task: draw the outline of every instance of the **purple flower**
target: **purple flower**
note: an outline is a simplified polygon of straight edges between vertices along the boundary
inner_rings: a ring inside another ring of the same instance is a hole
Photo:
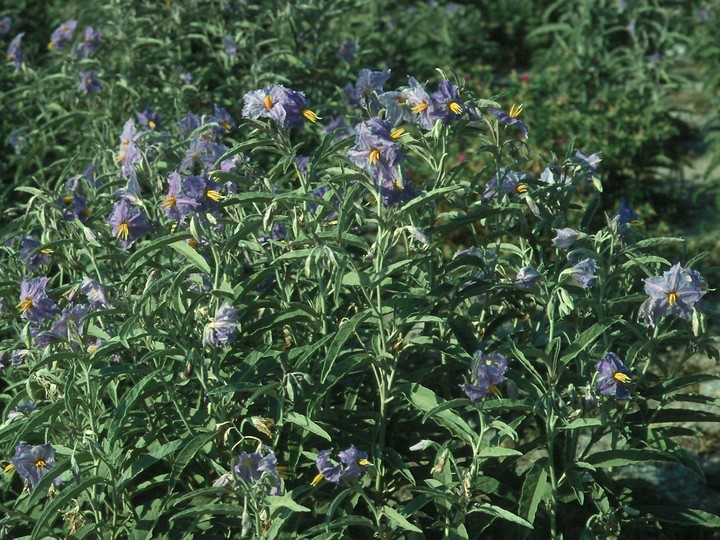
[[[515,126],[526,139],[530,135],[526,125],[517,118],[523,110],[523,105],[517,106],[514,103],[508,112],[493,108],[488,108],[488,112],[492,114],[497,120],[501,124],[505,126]]]
[[[308,107],[303,93],[286,88],[281,85],[271,85],[261,90],[255,90],[247,93],[244,97],[243,117],[252,119],[265,118],[270,118],[284,128],[301,127],[303,123],[303,118],[313,123],[317,122],[318,117]]]
[[[435,109],[432,114],[434,119],[441,119],[446,126],[460,117],[463,113],[465,109],[463,104],[459,97],[458,87],[447,80],[442,80],[437,89],[431,96],[435,103]]]
[[[204,345],[220,345],[234,342],[237,334],[237,309],[225,302],[217,311],[213,321],[207,325],[204,332],[203,341]]]
[[[490,201],[497,195],[501,196],[505,195],[516,194],[520,195],[527,192],[527,186],[526,182],[529,175],[527,173],[514,171],[506,171],[502,166],[499,170],[500,178],[499,186],[496,174],[487,183],[482,197],[484,201]]]
[[[58,312],[56,304],[47,296],[46,288],[49,278],[45,277],[29,279],[24,278],[21,284],[20,303],[16,306],[21,312],[21,316],[27,320],[36,323],[42,323],[44,320],[52,317]]]
[[[120,240],[122,247],[126,250],[130,248],[138,238],[148,233],[152,230],[147,221],[147,217],[144,211],[131,205],[126,199],[122,199],[115,204],[107,222],[112,228],[112,234]]]
[[[626,200],[622,198],[619,207],[616,213],[612,215],[612,220],[617,222],[619,226],[627,225],[627,224],[637,220],[639,216],[628,204]]]
[[[10,464],[5,468],[5,472],[17,471],[20,476],[33,487],[37,484],[44,475],[55,466],[55,451],[50,444],[31,446],[24,442],[20,442],[16,448],[15,456],[10,459]]]
[[[122,174],[125,179],[134,175],[134,165],[139,162],[142,158],[140,151],[136,144],[136,142],[142,134],[138,133],[133,120],[129,119],[125,124],[120,139],[120,149],[116,161],[122,164]]]
[[[590,180],[597,172],[597,168],[601,160],[601,153],[595,153],[588,155],[578,149],[574,155],[574,160],[586,174],[586,180]]]
[[[210,120],[219,124],[219,127],[214,129],[217,135],[222,135],[230,132],[237,127],[235,120],[227,110],[215,104],[214,107],[214,114]]]
[[[101,32],[89,26],[87,26],[84,31],[83,41],[79,43],[76,50],[76,54],[78,58],[85,58],[89,56],[99,47],[101,36]]]
[[[277,467],[277,460],[273,450],[267,447],[264,447],[268,453],[264,455],[259,452],[251,453],[241,452],[238,462],[233,469],[238,478],[250,485],[255,485],[259,483],[265,475],[273,480],[273,484],[269,491],[269,495],[281,495],[282,491],[281,477]]]
[[[369,105],[373,109],[373,102],[375,93],[380,93],[384,84],[390,78],[390,70],[386,69],[382,71],[373,71],[369,69],[362,69],[359,74],[354,86],[349,84],[343,89],[349,99],[351,106],[361,108]]]
[[[48,49],[62,49],[64,42],[71,42],[73,37],[73,33],[77,26],[77,20],[71,19],[63,23],[54,30],[51,36],[51,40],[48,45]]]
[[[632,373],[623,363],[616,354],[609,352],[597,363],[598,378],[596,384],[596,388],[602,395],[609,396],[613,396],[619,399],[630,399],[630,394],[625,385],[631,382],[630,376]]]
[[[481,350],[477,350],[474,355],[471,371],[475,373],[475,384],[466,383],[460,386],[472,403],[476,403],[482,400],[491,392],[497,395],[501,395],[497,385],[504,381],[508,363],[508,359],[503,355],[497,353],[486,355]]]
[[[36,403],[32,400],[26,400],[15,407],[9,412],[7,418],[12,421],[14,420],[28,417],[33,412],[36,410]]]
[[[91,306],[95,309],[107,308],[109,304],[103,287],[100,283],[88,277],[84,277],[80,287],[80,292],[84,294]]]
[[[343,480],[355,479],[360,477],[365,471],[369,465],[367,453],[351,445],[349,448],[338,453],[339,458],[341,463],[335,463],[330,458],[333,449],[319,451],[316,461],[316,465],[319,472],[310,484],[316,486],[324,479],[333,483],[338,483]]]
[[[694,270],[681,268],[680,263],[676,263],[661,276],[650,277],[645,280],[644,291],[650,296],[642,305],[639,312],[639,319],[649,326],[654,326],[660,317],[674,314],[686,320],[691,318],[694,305],[705,295],[707,286],[703,278]]]
[[[404,92],[392,91],[382,93],[378,97],[378,101],[385,109],[385,113],[384,118],[393,126],[397,126],[403,122],[413,122],[413,114],[408,106],[406,97],[404,96]]]
[[[189,72],[184,72],[180,74],[180,78],[184,84],[188,85],[192,84],[192,83],[194,79],[193,74]]]
[[[191,112],[188,112],[177,124],[184,138],[190,137],[191,133],[201,126],[201,119],[198,115]]]
[[[30,355],[30,351],[27,349],[19,349],[14,351],[11,357],[11,363],[14,367],[18,367],[24,363],[26,358]]]
[[[42,245],[33,236],[21,238],[21,248],[19,256],[19,259],[26,262],[28,272],[31,272],[39,266],[51,263],[50,262],[50,256],[51,250],[47,249],[41,250],[36,250]]]
[[[6,55],[8,61],[12,61],[17,69],[19,69],[22,63],[23,59],[23,53],[21,47],[21,42],[25,33],[21,32],[13,38],[8,47]]]
[[[342,60],[349,61],[353,60],[357,51],[357,44],[354,40],[345,39],[341,44],[338,51],[338,55]]]
[[[136,117],[139,123],[144,126],[150,129],[150,130],[154,130],[160,127],[160,117],[158,113],[150,107],[146,107],[146,109],[140,113],[136,113]]]
[[[417,80],[413,77],[408,77],[410,87],[403,92],[403,96],[407,103],[412,114],[411,121],[424,129],[429,130],[433,128],[435,122],[434,119],[439,114],[436,110],[436,106],[431,97],[425,90],[424,85],[419,84]]]
[[[68,221],[71,221],[76,218],[83,222],[87,221],[89,214],[86,199],[77,193],[61,197],[58,202],[63,212],[63,218]]]
[[[356,135],[356,145],[348,151],[348,157],[353,163],[367,172],[376,180],[382,182],[387,180],[394,181],[396,177],[395,166],[400,164],[404,157],[400,149],[399,144],[395,142],[395,138],[402,134],[400,130],[395,130],[391,132],[389,124],[376,116],[357,125],[355,129]]]
[[[597,277],[595,273],[597,269],[597,265],[594,260],[589,258],[579,262],[572,267],[569,272],[583,289],[587,289],[592,287]]]
[[[207,212],[215,210],[218,207],[219,203],[224,197],[219,191],[220,188],[219,184],[209,179],[207,174],[196,176],[191,176],[185,179],[183,186],[183,190],[188,197],[196,202],[195,210],[199,212]]]
[[[553,238],[552,243],[553,246],[560,249],[565,249],[569,248],[581,237],[582,233],[571,228],[560,228],[555,230],[557,235]]]
[[[529,266],[523,266],[518,272],[516,276],[515,283],[518,288],[530,288],[534,286],[539,280],[543,276],[533,268]]]
[[[190,214],[196,209],[199,204],[198,200],[185,194],[181,187],[181,177],[179,173],[173,172],[168,177],[169,189],[167,195],[161,204],[165,209],[166,216],[170,219],[176,221],[180,221],[186,216]]]
[[[411,183],[404,181],[399,171],[393,171],[393,176],[384,178],[380,186],[380,194],[383,205],[387,207],[397,205],[404,201],[409,200],[415,197],[416,193]]]
[[[59,319],[52,324],[50,330],[46,331],[39,331],[34,333],[35,343],[36,347],[44,347],[56,343],[64,341],[70,341],[70,337],[69,333],[70,327],[70,323],[72,323],[77,334],[82,336],[83,332],[83,325],[82,320],[87,313],[89,309],[87,305],[80,304],[68,309],[64,309]]]
[[[550,185],[568,186],[571,182],[571,178],[563,172],[557,164],[551,164],[546,167],[541,174],[539,180]]]
[[[81,81],[78,87],[78,90],[87,92],[89,94],[97,93],[101,91],[102,87],[100,82],[95,78],[95,73],[92,71],[87,71],[85,72],[80,72],[79,76]]]

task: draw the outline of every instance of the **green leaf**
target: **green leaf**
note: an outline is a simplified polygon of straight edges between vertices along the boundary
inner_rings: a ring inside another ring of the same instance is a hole
[[[155,389],[161,384],[156,380],[163,370],[156,370],[143,378],[127,392],[117,407],[108,428],[108,438],[110,442],[114,442],[118,433],[123,425],[125,419],[136,400],[146,391]]]
[[[566,349],[564,354],[560,359],[560,364],[565,365],[572,360],[577,357],[578,354],[595,343],[596,340],[606,332],[608,328],[612,326],[613,322],[601,323],[597,323],[592,326],[581,334],[577,336],[571,345]]]
[[[423,531],[419,528],[408,521],[407,518],[394,509],[386,505],[382,510],[384,515],[392,522],[403,529],[408,530],[413,532],[422,533]]]
[[[213,431],[208,433],[202,433],[192,438],[188,438],[178,454],[172,464],[172,469],[169,480],[169,489],[172,491],[180,476],[189,463],[201,449],[218,435]]]
[[[428,412],[439,408],[445,401],[440,398],[431,390],[418,384],[405,383],[398,385],[398,389],[405,395],[409,402],[422,411]],[[471,427],[461,418],[455,413],[449,410],[439,410],[439,412],[433,414],[432,418],[434,422],[446,428],[452,433],[471,445],[477,436]]]
[[[649,461],[673,461],[673,459],[664,453],[647,449],[627,449],[623,450],[611,450],[598,452],[590,455],[585,459],[586,462],[598,468],[604,468],[629,465],[635,463],[641,463]]]
[[[560,429],[565,430],[571,430],[587,428],[595,427],[599,427],[603,425],[602,419],[598,418],[579,418],[575,420],[564,426],[560,427]]]
[[[190,262],[200,270],[208,275],[212,275],[211,269],[207,261],[193,248],[188,244],[183,241],[179,242],[175,242],[168,245],[170,247],[180,254],[187,258],[189,262]]]
[[[301,427],[307,431],[319,436],[329,441],[332,440],[329,434],[317,424],[303,415],[293,411],[291,411],[286,416],[286,421],[292,423]]]
[[[266,496],[265,501],[270,508],[282,507],[287,508],[294,512],[309,512],[310,509],[297,503],[293,499],[288,496]]]
[[[486,503],[473,505],[469,511],[472,512],[479,512],[487,514],[521,525],[530,529],[533,529],[533,525],[526,520],[500,507]]]
[[[518,511],[520,515],[530,523],[534,525],[537,510],[546,493],[548,485],[548,472],[546,466],[547,460],[542,459],[537,461],[526,475],[521,494]]]
[[[324,384],[331,371],[333,365],[346,341],[352,336],[356,329],[369,315],[369,311],[363,311],[356,314],[346,322],[339,328],[328,349],[323,361],[323,369],[320,381]]]
[[[170,516],[170,521],[189,517],[214,515],[242,516],[244,510],[243,506],[228,504],[214,503],[193,507]]]
[[[643,513],[652,515],[657,521],[675,523],[683,525],[692,525],[710,528],[720,528],[720,516],[697,509],[671,506],[662,506],[652,505],[648,506],[640,505],[634,505],[633,508]]]
[[[477,453],[477,457],[484,458],[496,457],[517,456],[521,456],[524,454],[519,451],[514,449],[497,446],[492,446],[484,448]]]

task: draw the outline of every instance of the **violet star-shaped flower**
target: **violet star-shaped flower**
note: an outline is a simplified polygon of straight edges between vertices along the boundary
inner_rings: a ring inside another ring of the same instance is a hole
[[[429,130],[433,128],[435,122],[436,110],[436,106],[433,100],[422,85],[413,77],[408,77],[409,88],[402,92],[403,97],[406,101],[411,112],[411,121],[415,123],[424,129]]]
[[[539,280],[543,276],[533,268],[529,266],[523,266],[518,272],[516,276],[515,283],[517,287],[522,288],[530,288],[534,286]]]
[[[609,352],[597,363],[598,380],[597,378],[596,389],[603,395],[608,396],[613,396],[619,399],[630,399],[630,394],[625,385],[631,382],[630,376],[632,373],[624,364],[616,354]]]
[[[36,347],[44,347],[56,343],[64,341],[69,341],[69,336],[68,331],[71,323],[73,324],[78,335],[82,336],[83,332],[83,324],[82,320],[88,312],[89,309],[87,305],[80,304],[68,309],[64,309],[60,318],[52,324],[50,330],[46,331],[41,331],[34,333],[35,343]]]
[[[650,277],[645,280],[644,290],[649,297],[640,308],[639,317],[646,325],[654,326],[660,317],[674,314],[688,321],[692,316],[693,306],[700,301],[707,291],[704,279],[694,270],[682,268],[679,262],[661,276]]]
[[[179,173],[173,171],[168,177],[169,190],[166,196],[161,203],[165,210],[165,213],[168,218],[175,221],[181,221],[186,216],[190,214],[198,207],[199,203],[196,199],[185,194],[182,188],[182,179]]]
[[[269,491],[269,495],[281,495],[282,491],[281,478],[277,468],[277,460],[273,450],[267,447],[264,447],[267,452],[264,456],[261,452],[250,453],[242,452],[239,457],[238,463],[234,466],[234,471],[238,478],[248,484],[253,485],[259,483],[264,475],[268,475],[274,479],[274,484]]]
[[[90,94],[101,92],[102,87],[100,82],[96,79],[94,71],[87,71],[85,72],[80,72],[79,75],[80,81],[78,88],[79,91],[83,91]]]
[[[84,277],[80,287],[80,292],[86,296],[91,306],[96,309],[108,307],[109,304],[103,286],[95,280],[88,277]]]
[[[20,476],[33,487],[37,485],[41,478],[51,470],[55,465],[55,451],[51,445],[47,444],[32,446],[24,442],[20,442],[16,448],[15,456],[9,460],[10,464],[5,469],[6,472],[17,471]]]
[[[577,281],[580,287],[584,289],[592,288],[597,277],[595,273],[597,269],[597,263],[592,259],[587,258],[581,261],[576,264],[570,269],[570,273]]]
[[[21,42],[25,34],[23,31],[13,38],[8,47],[6,54],[7,60],[13,62],[16,69],[19,69],[22,63],[23,59],[23,52],[21,48]]]
[[[237,309],[225,302],[217,311],[213,320],[205,329],[203,341],[205,345],[217,345],[230,343],[234,341],[237,333]]]
[[[503,355],[497,353],[488,355],[479,350],[475,352],[471,370],[474,374],[474,383],[467,383],[460,386],[472,403],[476,403],[482,400],[491,392],[499,395],[498,385],[505,380],[505,374],[508,364],[508,359]]]
[[[58,311],[56,304],[47,296],[46,288],[49,278],[44,277],[30,279],[24,278],[21,284],[20,302],[17,306],[21,312],[21,316],[27,320],[36,323],[41,323],[55,315]]]
[[[71,19],[63,23],[54,30],[51,36],[51,40],[48,45],[48,49],[62,49],[64,42],[71,42],[73,37],[73,33],[77,26],[77,20]]]
[[[445,125],[447,125],[458,119],[464,113],[465,109],[463,102],[459,99],[459,91],[458,87],[447,80],[442,80],[438,87],[438,90],[430,95],[436,105],[432,114],[432,119],[441,119]]]
[[[353,163],[367,172],[377,181],[382,182],[395,179],[396,173],[394,169],[404,158],[399,145],[393,138],[397,131],[391,132],[389,124],[380,118],[374,117],[356,126],[356,145],[348,151],[348,157]]]
[[[147,221],[147,217],[144,211],[139,208],[132,206],[126,199],[122,199],[115,204],[107,222],[112,228],[112,234],[119,239],[124,249],[129,249],[137,239],[146,234],[151,232],[152,228]]]
[[[151,130],[155,130],[160,127],[161,122],[159,114],[155,110],[150,107],[146,107],[146,109],[139,113],[136,113],[136,117],[139,123],[144,126]]]
[[[19,259],[26,262],[28,272],[31,272],[41,265],[45,265],[50,263],[50,250],[37,250],[42,244],[32,236],[21,238],[21,247],[19,255]]]
[[[527,173],[514,171],[506,171],[502,166],[499,170],[500,176],[500,182],[498,182],[497,175],[494,175],[485,186],[485,190],[482,196],[483,201],[489,201],[497,196],[510,195],[512,194],[519,195],[526,193],[528,188],[526,182],[529,175]]]
[[[561,249],[565,249],[569,248],[580,238],[581,234],[580,232],[571,228],[559,228],[555,229],[556,235],[552,241],[552,245],[557,248]]]
[[[499,109],[491,108],[486,109],[497,119],[499,124],[506,126],[515,126],[526,139],[530,135],[527,126],[517,118],[522,111],[524,106],[513,105],[508,113]]]

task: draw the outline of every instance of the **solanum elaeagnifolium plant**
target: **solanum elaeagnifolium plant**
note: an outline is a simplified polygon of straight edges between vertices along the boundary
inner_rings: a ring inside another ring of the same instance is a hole
[[[349,129],[329,129],[310,105],[310,93],[278,83],[244,90],[242,120],[220,107],[171,119],[146,110],[118,126],[116,140],[91,175],[80,162],[66,182],[28,188],[24,214],[5,227],[3,244],[4,368],[6,412],[0,432],[6,463],[4,531],[12,535],[85,534],[100,530],[109,537],[144,535],[160,538],[227,534],[261,537],[424,537],[522,534],[535,537],[619,535],[661,529],[668,515],[691,524],[716,526],[717,518],[699,510],[674,507],[671,514],[617,472],[624,466],[647,461],[672,461],[701,476],[696,460],[673,439],[689,431],[676,425],[696,414],[667,405],[699,397],[681,392],[705,376],[677,377],[678,366],[694,352],[713,350],[703,327],[702,300],[710,288],[678,238],[641,239],[632,224],[637,215],[627,204],[593,230],[602,163],[601,151],[572,150],[537,176],[524,171],[532,128],[521,120],[522,107],[480,99],[443,75],[430,83],[410,77],[402,87],[387,89],[390,72],[366,69],[347,90],[358,106],[342,118]],[[487,165],[477,173],[451,161],[445,149],[462,136]],[[659,245],[677,246],[677,261],[653,254]],[[444,240],[451,234],[467,242],[450,254]],[[681,357],[668,361],[660,353],[670,349]]]
[[[537,538],[677,535],[677,526],[718,527],[718,517],[650,492],[628,473],[638,463],[668,461],[701,478],[704,473],[679,439],[696,435],[685,422],[718,420],[716,413],[677,408],[678,402],[713,404],[692,390],[710,375],[680,375],[686,359],[695,354],[718,356],[704,325],[703,303],[712,291],[700,258],[687,253],[681,238],[643,238],[635,225],[639,215],[623,200],[616,213],[603,214],[603,147],[558,145],[564,155],[546,157],[532,150],[542,110],[504,96],[486,99],[444,72],[431,73],[458,36],[487,23],[468,7],[429,4],[413,11],[400,4],[321,0],[283,3],[220,2],[224,15],[208,19],[204,2],[103,5],[100,18],[55,7],[53,26],[38,48],[30,38],[37,30],[11,22],[6,42],[12,55],[1,75],[12,111],[0,123],[12,127],[11,194],[3,210],[0,351],[3,411],[0,438],[3,475],[0,529],[7,537],[463,538],[513,536]],[[437,50],[426,50],[421,32],[395,31],[435,21],[440,25]]]

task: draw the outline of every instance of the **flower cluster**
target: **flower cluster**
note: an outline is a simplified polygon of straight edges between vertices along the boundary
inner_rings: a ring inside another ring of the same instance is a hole
[[[349,448],[338,453],[339,463],[333,461],[330,457],[332,453],[332,449],[321,451],[317,454],[316,465],[319,472],[315,477],[311,483],[314,486],[318,485],[323,479],[336,484],[347,480],[359,478],[365,471],[369,465],[367,453],[351,445]]]
[[[244,106],[242,112],[243,117],[252,119],[265,118],[272,119],[283,128],[301,128],[305,119],[315,124],[318,119],[317,115],[309,108],[304,94],[277,84],[273,84],[263,89],[251,91],[244,95]]]

